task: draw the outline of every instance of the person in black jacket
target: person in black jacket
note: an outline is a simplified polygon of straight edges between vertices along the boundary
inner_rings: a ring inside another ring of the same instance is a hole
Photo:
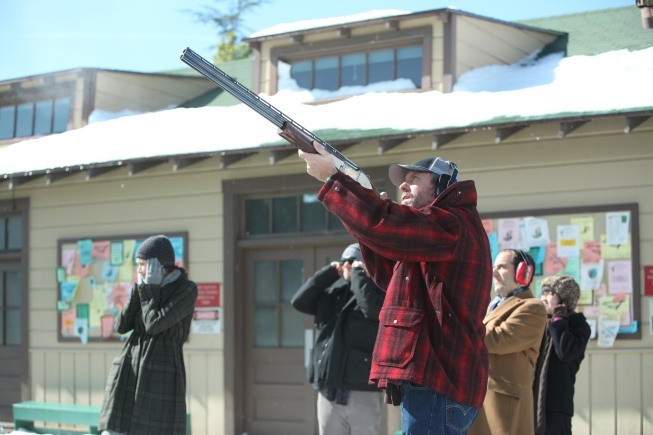
[[[542,282],[542,301],[546,307],[549,319],[544,334],[536,367],[534,382],[535,424],[535,433],[539,435],[570,435],[572,431],[571,421],[574,413],[573,400],[576,374],[584,357],[585,350],[591,334],[591,330],[583,314],[574,311],[580,295],[579,286],[572,277],[564,275],[546,277]]]
[[[303,313],[313,315],[317,333],[308,369],[308,378],[318,392],[317,409],[320,434],[336,435],[361,434],[381,434],[382,398],[380,391],[369,383],[373,349],[379,324],[378,317],[385,295],[366,273],[359,245],[356,243],[348,246],[344,251],[341,259],[323,267],[304,283],[291,300],[293,307]]]

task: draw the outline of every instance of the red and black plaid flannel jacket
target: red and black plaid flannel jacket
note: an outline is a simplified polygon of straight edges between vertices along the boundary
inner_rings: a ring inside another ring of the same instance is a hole
[[[430,206],[419,209],[380,199],[373,191],[364,188],[349,177],[339,172],[330,177],[321,190],[318,197],[328,210],[339,218],[353,237],[360,242],[366,266],[379,287],[388,291],[380,316],[380,325],[375,346],[370,380],[383,389],[390,382],[410,381],[430,388],[457,402],[475,407],[482,406],[487,386],[488,368],[488,354],[484,344],[485,328],[482,321],[490,299],[492,272],[491,257],[488,240],[477,211],[477,196],[473,180],[457,182],[440,194]]]

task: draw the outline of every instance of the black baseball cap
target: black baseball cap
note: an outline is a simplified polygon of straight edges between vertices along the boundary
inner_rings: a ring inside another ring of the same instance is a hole
[[[452,179],[447,181],[449,185],[457,181],[457,176],[458,174],[456,165],[452,162],[446,161],[438,157],[433,157],[419,160],[412,165],[394,164],[389,167],[389,177],[392,183],[398,187],[405,181],[405,176],[407,171],[426,172],[430,172],[439,175],[446,175]]]

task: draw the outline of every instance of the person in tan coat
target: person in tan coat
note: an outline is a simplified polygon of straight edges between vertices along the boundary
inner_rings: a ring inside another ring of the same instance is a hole
[[[530,255],[520,250],[501,250],[494,263],[493,272],[494,287],[497,295],[490,305],[483,321],[486,327],[485,343],[490,356],[488,386],[483,405],[475,422],[469,431],[469,435],[534,435],[533,400],[532,388],[535,367],[547,318],[546,309],[540,300],[535,297],[529,286],[533,277],[534,261]]]

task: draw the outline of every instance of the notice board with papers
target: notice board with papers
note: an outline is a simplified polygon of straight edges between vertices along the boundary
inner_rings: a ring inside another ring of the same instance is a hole
[[[58,241],[58,261],[56,271],[58,334],[58,341],[79,341],[83,342],[120,340],[121,336],[113,331],[115,315],[121,310],[130,297],[133,285],[137,282],[135,255],[142,241],[153,234],[141,235],[99,237],[88,237],[72,239],[62,239]],[[183,267],[187,264],[188,236],[186,232],[165,233],[174,247],[176,265]]]
[[[539,299],[541,292],[541,282],[547,276],[562,274],[572,276],[580,286],[581,294],[576,311],[583,312],[592,328],[592,337],[597,338],[599,346],[610,347],[616,338],[641,338],[641,303],[638,205],[637,203],[596,206],[486,213],[481,215],[490,244],[493,262],[501,249],[521,249],[529,253],[535,261],[535,273],[531,288]]]

